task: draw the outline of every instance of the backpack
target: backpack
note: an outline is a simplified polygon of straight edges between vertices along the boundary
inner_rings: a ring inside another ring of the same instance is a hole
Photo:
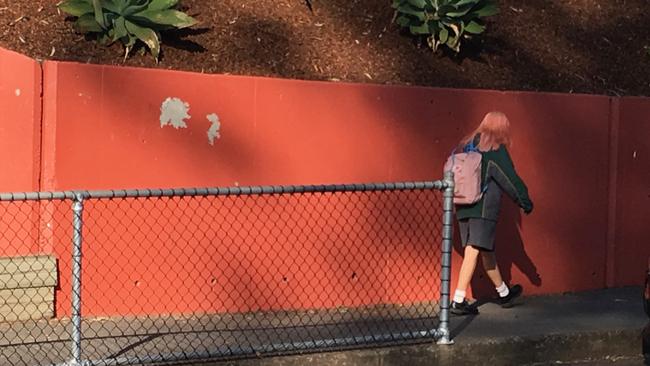
[[[459,153],[453,152],[447,160],[444,167],[444,172],[451,171],[454,173],[454,195],[453,202],[458,205],[469,205],[478,202],[482,197],[486,187],[481,188],[481,171],[482,155],[472,142],[464,148],[463,152]]]

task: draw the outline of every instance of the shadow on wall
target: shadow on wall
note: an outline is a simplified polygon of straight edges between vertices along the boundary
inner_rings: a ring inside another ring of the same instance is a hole
[[[505,282],[511,286],[512,272],[515,267],[522,273],[523,273],[529,282],[521,284],[525,291],[528,284],[537,287],[541,287],[542,283],[542,279],[535,264],[526,252],[525,245],[520,233],[520,228],[522,219],[522,215],[521,211],[517,205],[504,195],[502,203],[502,207],[497,229],[495,241],[495,251],[500,271]],[[496,293],[493,285],[482,266],[479,259],[475,273],[470,284],[474,298],[482,300],[496,297]],[[458,228],[456,223],[455,231],[454,248],[462,256],[463,250],[458,232]]]
[[[535,264],[526,252],[525,245],[521,236],[520,229],[522,221],[522,211],[516,204],[506,198],[502,206],[501,221],[497,226],[496,246],[500,245],[509,248],[499,257],[498,255],[498,262],[505,281],[509,284],[512,277],[512,271],[514,267],[524,274],[532,286],[539,287],[542,285],[542,279]]]

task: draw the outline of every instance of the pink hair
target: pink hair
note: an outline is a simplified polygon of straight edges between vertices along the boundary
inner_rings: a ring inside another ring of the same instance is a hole
[[[500,145],[504,145],[509,148],[511,144],[510,131],[510,123],[507,117],[504,113],[496,111],[487,113],[477,129],[461,141],[462,145],[467,145],[474,139],[477,134],[480,134],[480,141],[477,147],[482,151],[488,151],[498,149]]]

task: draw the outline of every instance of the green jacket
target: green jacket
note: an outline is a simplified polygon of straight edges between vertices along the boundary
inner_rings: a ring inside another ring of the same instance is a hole
[[[523,181],[516,172],[511,158],[505,146],[501,145],[498,149],[485,152],[481,152],[482,156],[481,172],[482,184],[487,184],[487,188],[481,200],[471,205],[456,205],[456,215],[458,219],[477,218],[481,218],[497,222],[500,210],[502,191],[509,196],[523,209],[525,213],[530,213],[533,208],[533,204],[529,196],[527,187]]]

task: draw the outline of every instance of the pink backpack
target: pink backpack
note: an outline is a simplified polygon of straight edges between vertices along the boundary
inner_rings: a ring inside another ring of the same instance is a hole
[[[467,152],[457,153],[453,153],[447,160],[444,167],[444,172],[451,171],[454,173],[454,204],[467,205],[475,203],[482,198],[484,191],[481,186],[481,168],[482,156],[480,152],[472,146]]]

